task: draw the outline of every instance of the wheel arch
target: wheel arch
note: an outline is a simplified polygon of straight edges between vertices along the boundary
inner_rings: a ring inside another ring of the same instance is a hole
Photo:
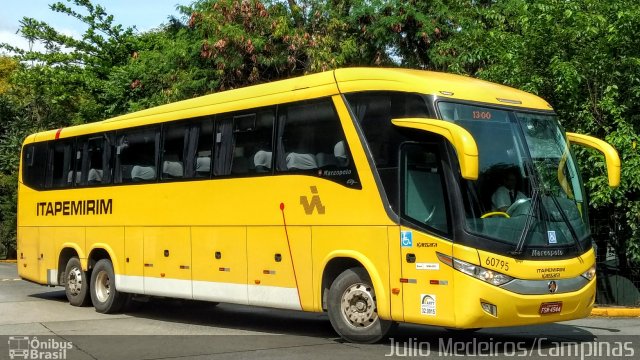
[[[115,274],[119,274],[119,265],[118,260],[113,250],[108,244],[100,243],[96,243],[91,249],[87,261],[87,270],[92,269],[99,260],[106,259],[110,260],[112,264]]]
[[[57,278],[59,285],[64,285],[66,267],[69,260],[73,257],[78,257],[82,265],[83,261],[85,258],[84,253],[77,244],[73,243],[64,243],[59,253],[58,262],[57,268],[58,268]]]
[[[383,281],[376,267],[371,260],[361,253],[356,251],[336,251],[329,254],[323,262],[322,270],[322,275],[319,292],[320,296],[320,306],[322,310],[327,310],[327,295],[332,283],[341,273],[350,268],[357,267],[364,268],[369,276],[375,291],[378,310],[378,315],[384,319],[390,319],[390,305],[387,287]]]

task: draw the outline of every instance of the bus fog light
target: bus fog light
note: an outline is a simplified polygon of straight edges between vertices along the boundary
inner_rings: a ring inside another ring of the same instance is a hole
[[[497,306],[493,304],[486,302],[481,301],[481,306],[484,311],[489,314],[495,317],[497,317]]]

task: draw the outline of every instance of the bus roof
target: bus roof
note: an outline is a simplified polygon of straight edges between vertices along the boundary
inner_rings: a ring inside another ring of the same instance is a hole
[[[393,68],[350,68],[335,70],[335,76],[341,92],[347,93],[355,91],[372,90],[392,90],[397,86],[402,91],[409,91],[432,95],[459,100],[466,100],[490,104],[515,106],[529,109],[544,110],[552,110],[551,106],[543,99],[535,95],[510,87],[470,77],[439,72]],[[393,85],[394,83],[403,85]]]
[[[463,100],[541,110],[551,110],[551,106],[538,96],[509,87],[465,76],[436,72],[395,68],[346,68],[221,92],[159,106],[92,123],[38,133],[27,137],[25,143],[48,140],[155,123],[165,121],[201,116],[212,113],[218,113],[300,100],[307,98],[327,96],[343,93],[376,90],[402,91],[435,95],[444,98]]]

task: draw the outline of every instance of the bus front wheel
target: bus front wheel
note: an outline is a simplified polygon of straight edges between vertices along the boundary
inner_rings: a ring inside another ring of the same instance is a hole
[[[87,272],[83,271],[78,257],[74,257],[70,258],[66,265],[64,277],[65,294],[70,304],[74,306],[89,306],[91,299],[88,289],[89,289],[89,277]]]
[[[100,313],[114,313],[120,311],[123,307],[127,299],[127,294],[117,291],[115,287],[115,277],[112,262],[107,259],[101,259],[96,264],[93,269],[91,276],[91,298],[96,311]]]
[[[392,326],[393,322],[380,319],[378,316],[375,292],[365,268],[351,268],[340,274],[331,285],[328,296],[328,313],[330,321],[335,331],[345,340],[356,343],[374,343],[386,336]]]

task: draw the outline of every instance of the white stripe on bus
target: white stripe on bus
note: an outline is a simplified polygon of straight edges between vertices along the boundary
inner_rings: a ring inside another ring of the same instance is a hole
[[[124,275],[116,275],[116,288],[120,291],[131,293],[189,299],[271,307],[296,310],[302,310],[297,290],[293,288],[259,285],[247,285],[230,283],[199,281]]]

